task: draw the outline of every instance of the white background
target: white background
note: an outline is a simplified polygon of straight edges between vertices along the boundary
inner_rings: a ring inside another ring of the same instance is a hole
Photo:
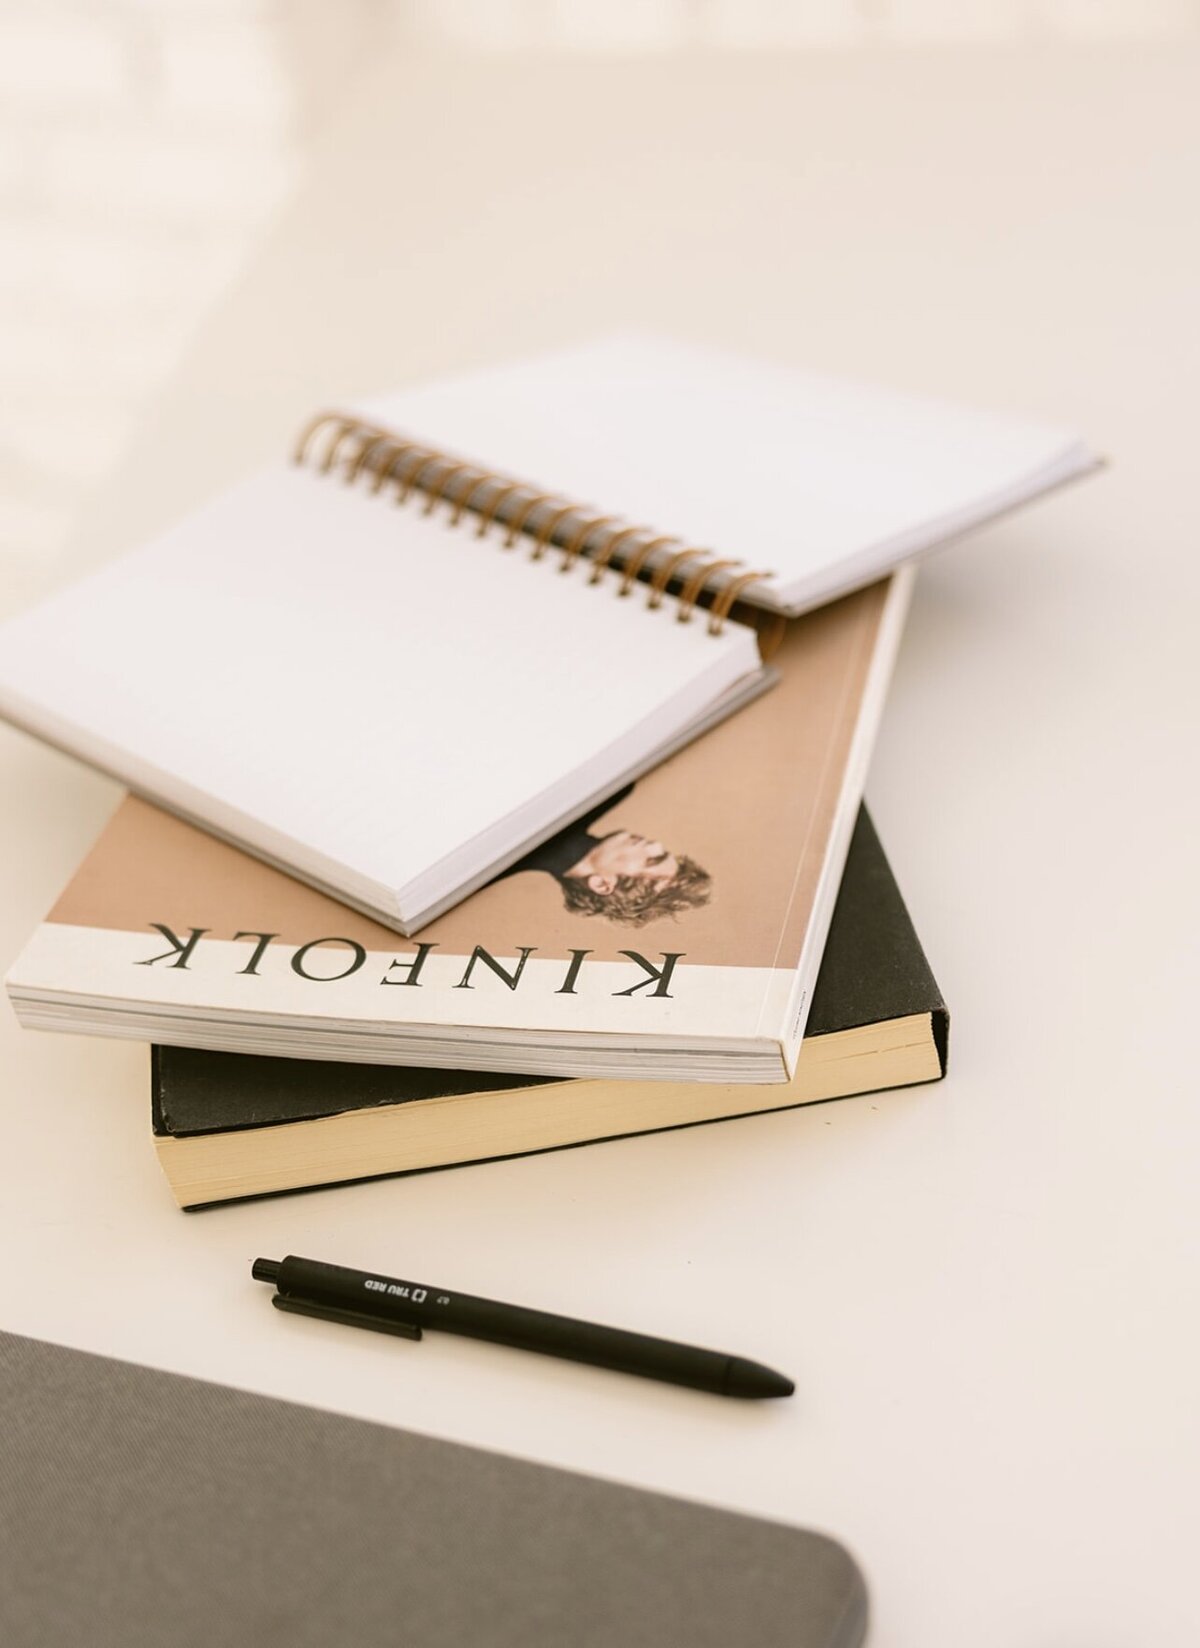
[[[1113,457],[1112,471],[944,553],[923,572],[869,788],[877,820],[954,1015],[952,1072],[944,1085],[523,1161],[186,1216],[175,1212],[147,1139],[144,1055],[135,1047],[0,1030],[4,1272],[0,1325],[828,1529],[858,1553],[873,1591],[873,1648],[1108,1648],[1194,1640],[1197,1436],[1196,957],[1196,291],[1197,57],[1179,44],[754,58],[556,64],[385,61],[317,152],[299,202],[200,337],[56,569],[27,559],[7,583],[6,604],[124,544],[273,450],[312,404],[630,320],[1079,425]],[[278,1317],[247,1273],[251,1257],[292,1249],[721,1346],[780,1365],[798,1381],[792,1402],[751,1409],[436,1336],[415,1347]],[[14,733],[0,733],[0,953],[14,955],[114,802],[111,786]]]
[[[669,71],[678,54],[774,51],[822,60],[884,47],[905,51],[965,40],[981,51],[1003,51],[1014,42],[1193,41],[1200,37],[1199,0],[337,0],[0,0],[0,378],[0,567],[22,579],[60,551],[90,492],[134,438],[139,416],[185,347],[201,314],[251,257],[272,212],[297,189],[320,131],[353,100],[359,77],[381,51],[584,57],[639,53]]]

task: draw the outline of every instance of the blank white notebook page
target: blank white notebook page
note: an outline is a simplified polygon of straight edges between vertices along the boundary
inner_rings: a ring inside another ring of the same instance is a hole
[[[393,429],[594,508],[774,573],[771,586],[747,592],[752,601],[765,592],[789,608],[827,599],[975,521],[1092,465],[1094,460],[1076,436],[1046,425],[652,336],[623,334],[355,404],[357,409]]]
[[[586,562],[563,575],[558,554],[533,562],[526,541],[506,552],[497,533],[480,540],[468,520],[458,527],[304,468],[278,467],[248,481],[158,539],[7,626],[0,643],[0,694],[15,718],[78,748],[133,782],[263,848],[263,833],[229,826],[229,815],[260,822],[279,839],[396,890],[499,824],[517,824],[516,843],[644,756],[759,663],[752,632],[735,624],[714,638],[703,621],[679,624],[674,600],[649,613],[644,588],[621,600],[613,573],[594,586]],[[596,781],[581,791],[577,771],[591,761]],[[541,820],[522,824],[531,804]]]

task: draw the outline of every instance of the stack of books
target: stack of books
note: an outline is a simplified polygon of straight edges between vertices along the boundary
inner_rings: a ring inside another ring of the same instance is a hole
[[[182,1207],[581,1144],[936,1079],[946,1071],[948,1015],[861,798],[919,552],[1093,467],[1087,446],[1060,431],[651,338],[623,336],[313,416],[289,461],[250,478],[186,522],[0,628],[0,713],[124,780],[131,792],[10,971],[7,991],[25,1025],[152,1041],[150,1108],[160,1160]]]

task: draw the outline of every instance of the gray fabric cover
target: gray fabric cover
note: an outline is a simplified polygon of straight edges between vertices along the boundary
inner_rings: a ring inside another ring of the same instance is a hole
[[[842,1547],[822,1536],[23,1338],[0,1334],[0,1641],[8,1648],[250,1648],[383,1648],[519,1648],[530,1644],[725,1647],[855,1648],[863,1639],[867,1601],[858,1571]]]

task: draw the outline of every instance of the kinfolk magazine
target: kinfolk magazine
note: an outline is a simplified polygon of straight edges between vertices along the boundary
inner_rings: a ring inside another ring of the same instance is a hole
[[[790,623],[772,661],[782,677],[774,690],[675,756],[410,940],[144,801],[127,798],[8,975],[8,991],[23,1024],[237,1052],[569,1077],[752,1083],[786,1082],[792,1075],[904,618],[912,573],[907,571]]]

